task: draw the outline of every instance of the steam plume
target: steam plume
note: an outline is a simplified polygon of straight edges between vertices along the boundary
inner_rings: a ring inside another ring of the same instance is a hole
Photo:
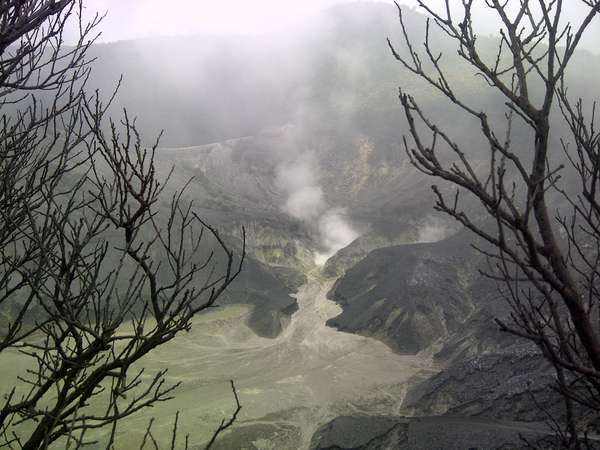
[[[358,237],[358,234],[347,221],[346,212],[343,208],[330,207],[325,200],[323,190],[320,184],[318,167],[312,152],[305,152],[291,161],[281,165],[278,170],[277,183],[287,196],[283,209],[290,215],[307,223],[317,230],[322,251],[315,254],[315,261],[316,265],[322,265],[339,250],[345,247]]]

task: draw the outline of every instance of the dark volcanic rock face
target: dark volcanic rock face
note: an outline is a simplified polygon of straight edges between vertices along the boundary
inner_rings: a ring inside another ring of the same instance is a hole
[[[227,291],[221,304],[233,304],[240,303],[252,305],[253,309],[248,319],[247,323],[259,336],[273,338],[278,335],[289,321],[290,317],[298,308],[296,300],[290,295],[293,291],[277,277],[271,273],[270,268],[248,256],[239,278],[234,281]]]
[[[400,352],[417,353],[442,338],[446,338],[457,330],[471,315],[474,307],[472,302],[470,288],[471,281],[466,277],[464,256],[453,240],[442,243],[401,245],[374,251],[352,268],[336,284],[328,296],[343,307],[343,313],[327,323],[341,330],[378,337]]]
[[[475,416],[511,420],[534,421],[543,420],[545,411],[552,411],[558,417],[562,414],[557,396],[548,392],[547,386],[553,382],[552,372],[549,365],[533,347],[526,344],[513,346],[490,353],[455,360],[443,371],[409,391],[403,406],[406,411],[419,415],[447,414],[465,416]]]
[[[319,429],[315,434],[311,443],[311,449],[373,449],[396,448],[407,443],[408,439],[408,422],[392,417],[338,417]]]
[[[547,434],[547,429],[542,426],[536,426],[515,422],[504,422],[455,417],[428,417],[416,418],[394,417],[338,417],[322,427],[316,432],[311,443],[311,450],[429,450],[433,449],[456,450],[478,449],[495,450],[503,450],[523,448],[524,444],[523,438],[536,442]]]
[[[402,409],[412,415],[454,414],[502,419],[533,421],[544,420],[545,414],[540,407],[561,415],[561,403],[546,387],[553,382],[553,373],[535,347],[513,336],[499,331],[493,319],[506,317],[509,308],[495,283],[479,274],[479,269],[485,267],[485,258],[470,248],[471,235],[462,232],[443,241],[427,244],[400,245],[373,251],[338,280],[328,295],[343,307],[343,312],[327,323],[342,330],[377,337],[390,345],[397,351],[414,353],[427,349],[433,352],[435,364],[444,368],[439,374],[410,388]]]
[[[186,197],[193,201],[200,216],[218,229],[225,241],[234,248],[237,255],[241,254],[243,228],[245,230],[246,246],[246,259],[241,273],[219,300],[219,304],[247,304],[254,307],[248,318],[248,324],[259,336],[272,338],[279,335],[297,308],[296,300],[291,296],[305,280],[303,273],[308,265],[312,268],[311,238],[299,222],[283,213],[278,206],[279,198],[273,190],[272,176],[261,172],[267,170],[266,165],[256,171],[252,151],[248,150],[245,160],[232,155],[234,146],[243,144],[224,143],[209,146],[180,149],[161,149],[156,155],[158,169],[165,178],[172,169],[168,189],[175,189],[187,183]],[[223,258],[222,252],[216,245],[214,258]]]
[[[225,434],[215,441],[211,448],[218,450],[246,449],[250,450],[259,449],[283,449],[291,442],[297,442],[301,440],[301,430],[297,427],[289,423],[267,423],[260,425],[246,425],[238,427],[235,431]]]

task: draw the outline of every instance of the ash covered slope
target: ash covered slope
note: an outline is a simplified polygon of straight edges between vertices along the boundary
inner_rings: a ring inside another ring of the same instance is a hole
[[[545,388],[552,380],[551,369],[532,346],[498,330],[492,319],[508,315],[508,307],[498,293],[494,282],[480,276],[478,270],[486,264],[485,259],[468,245],[473,238],[464,231],[440,242],[402,245],[375,250],[344,274],[330,291],[329,296],[343,307],[343,313],[327,322],[341,330],[375,337],[382,340],[399,352],[433,354],[434,365],[441,371],[431,377],[416,379],[410,385],[399,413],[416,419],[354,417],[337,419],[323,426],[313,439],[313,448],[504,448],[497,442],[512,443],[514,449],[520,446],[519,435],[530,427],[529,423],[544,422],[546,410],[561,415],[560,400]],[[369,438],[346,446],[349,433],[347,427],[365,429]],[[497,421],[520,421],[511,426]],[[529,437],[540,437],[535,430]]]
[[[441,339],[446,339],[470,318],[476,307],[472,294],[473,286],[469,249],[464,247],[460,241],[450,239],[439,243],[408,244],[375,250],[348,271],[336,283],[329,296],[344,308],[342,314],[329,321],[329,325],[342,330],[378,337],[398,351],[406,353],[416,353],[427,348]]]
[[[379,450],[383,449],[406,450],[428,450],[432,449],[461,450],[478,448],[494,450],[517,449],[523,447],[523,438],[534,441],[548,434],[548,430],[540,425],[530,425],[519,423],[482,420],[453,417],[427,417],[413,418],[385,417],[339,417],[318,430],[311,443],[311,450]]]
[[[475,353],[484,349],[486,340],[507,344],[507,340],[502,338],[503,334],[494,332],[494,326],[488,335],[477,337],[482,343],[481,347],[470,348],[457,342],[450,348],[450,343],[458,336],[471,330],[478,331],[480,322],[485,329],[484,321],[507,315],[507,306],[498,293],[494,282],[480,275],[479,270],[487,265],[485,258],[471,247],[472,236],[464,230],[437,242],[406,244],[378,249],[373,251],[339,278],[328,296],[342,306],[344,312],[330,321],[330,325],[345,330],[378,337],[400,352],[415,353],[434,347],[442,350],[447,360],[468,351]]]

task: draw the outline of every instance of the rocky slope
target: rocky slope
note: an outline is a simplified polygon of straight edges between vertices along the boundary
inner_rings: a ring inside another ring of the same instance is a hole
[[[431,353],[440,372],[429,378],[414,381],[404,401],[402,411],[410,416],[455,415],[495,419],[533,421],[545,420],[547,410],[560,416],[562,409],[559,399],[546,388],[553,380],[551,368],[531,345],[498,330],[493,318],[504,318],[508,313],[507,303],[500,295],[494,282],[480,275],[478,270],[486,264],[485,259],[468,245],[472,238],[464,231],[439,242],[423,244],[405,244],[373,251],[338,280],[328,295],[344,309],[342,313],[328,322],[341,330],[377,337],[400,352]]]
[[[343,313],[329,321],[330,325],[342,330],[355,332],[380,338],[400,352],[415,353],[424,350],[439,341],[445,340],[458,331],[459,327],[470,318],[476,307],[473,297],[475,282],[469,249],[463,247],[459,239],[454,238],[437,243],[408,244],[374,250],[368,256],[346,272],[336,283],[329,297],[343,307]]]
[[[542,426],[512,422],[489,421],[456,417],[424,417],[416,418],[394,417],[339,417],[321,428],[315,435],[311,444],[311,450],[382,450],[386,449],[403,450],[429,450],[433,449],[456,450],[475,449],[504,450],[524,448],[525,440],[535,442],[544,438],[548,433],[548,429]],[[550,449],[555,447],[551,445],[545,447],[536,447]]]

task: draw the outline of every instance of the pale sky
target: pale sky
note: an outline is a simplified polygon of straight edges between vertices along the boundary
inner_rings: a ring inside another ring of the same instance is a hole
[[[102,26],[102,41],[109,41],[159,35],[196,34],[241,34],[282,30],[309,20],[311,15],[325,8],[341,3],[356,2],[356,0],[168,0],[87,0],[85,4],[89,12],[97,11],[109,13]],[[414,0],[406,0],[409,5]],[[392,0],[387,0],[386,3],[392,3]]]
[[[108,14],[101,26],[102,34],[100,41],[111,41],[153,36],[197,34],[236,34],[261,33],[282,30],[286,31],[310,22],[312,15],[335,4],[356,2],[357,0],[159,0],[86,0],[87,13],[100,12]],[[582,46],[599,53],[600,29],[600,16],[591,28]],[[479,27],[479,32],[490,33],[497,33],[498,26],[493,16],[478,13],[475,22]],[[566,0],[564,3],[568,20],[577,20],[586,8],[580,0]],[[416,0],[399,0],[401,4],[412,6],[416,5]],[[430,4],[440,7],[444,0],[430,0]],[[361,0],[365,2],[374,1],[393,3],[393,0]],[[518,6],[519,0],[509,0]],[[475,4],[482,4],[483,0],[476,0]],[[460,0],[453,0],[460,7]]]

